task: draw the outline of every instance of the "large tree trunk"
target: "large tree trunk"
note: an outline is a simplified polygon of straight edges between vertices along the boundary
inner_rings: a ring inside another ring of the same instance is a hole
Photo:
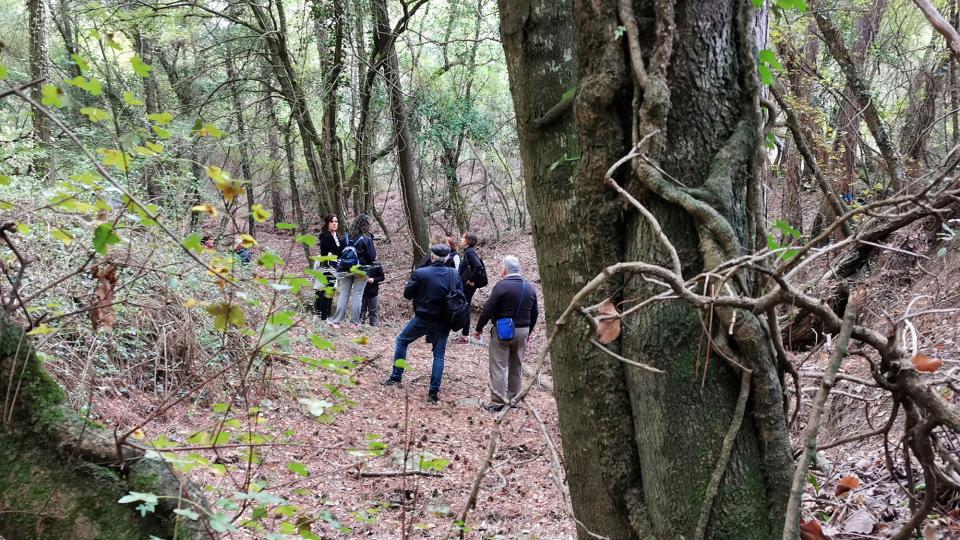
[[[168,464],[143,457],[143,452],[126,445],[118,447],[114,433],[78,415],[70,408],[60,387],[43,369],[26,335],[4,314],[0,313],[0,396],[4,397],[0,405],[0,536],[10,540],[45,539],[146,538],[152,535],[167,538],[174,536],[185,539],[210,538],[204,520],[190,521],[173,513],[177,507],[193,508],[191,501],[210,514],[203,493],[189,482],[174,474]],[[132,490],[159,495],[161,499],[156,511],[141,517],[133,505],[117,504],[118,500]]]
[[[500,0],[502,39],[507,58],[548,319],[553,321],[579,288],[609,264],[632,259],[665,264],[668,260],[646,221],[633,212],[622,213],[619,199],[604,183],[605,171],[645,135],[657,133],[645,151],[673,176],[692,188],[684,193],[650,167],[640,166],[620,178],[656,216],[679,251],[688,277],[751,250],[762,232],[758,223],[759,112],[752,10],[747,3],[722,0],[677,2],[675,22],[668,2],[638,5],[634,17],[629,3],[621,20],[616,4],[573,0],[574,54],[568,3]],[[716,359],[705,373],[698,347],[701,336],[700,314],[680,302],[653,304],[625,321],[620,338],[609,346],[613,351],[666,371],[655,375],[599,353],[583,336],[590,331],[582,321],[567,323],[551,351],[570,492],[581,527],[610,538],[693,538],[707,488],[740,395],[741,375],[731,366]],[[706,538],[774,538],[782,529],[792,469],[779,376],[765,323],[750,313],[738,312],[732,338],[738,360],[752,370],[751,398],[706,525]],[[573,179],[566,165],[549,167],[564,155],[577,156],[572,129],[564,118],[544,124],[543,116],[576,83],[575,116],[582,157]],[[651,65],[648,78],[632,77],[627,45],[610,37],[636,24],[635,49]],[[648,296],[650,285],[635,279],[610,284],[603,293],[617,301]],[[674,41],[672,47],[653,47],[667,36]],[[578,59],[579,83],[568,62]],[[740,284],[742,294],[751,294],[750,284]],[[720,216],[719,226],[707,216]],[[644,79],[646,91],[635,88]]]
[[[330,0],[329,13],[322,13],[323,17],[318,16],[318,11],[325,11],[318,1],[314,1],[314,25],[323,76],[323,98],[324,106],[322,123],[323,161],[327,177],[333,188],[333,198],[338,215],[345,218],[347,207],[343,173],[344,169],[337,130],[337,115],[339,103],[338,91],[340,86],[344,60],[344,51],[343,46],[345,15],[343,7],[343,0]],[[328,21],[333,24],[332,35],[323,25]]]
[[[400,179],[399,183],[412,243],[412,266],[423,257],[429,248],[428,229],[424,212],[419,193],[418,178],[414,161],[413,140],[410,133],[407,113],[400,76],[399,63],[396,55],[394,33],[390,25],[385,0],[373,0],[371,4],[375,25],[375,41],[388,44],[377,48],[385,53],[386,59],[382,67],[390,98],[390,105],[396,139],[398,167]]]

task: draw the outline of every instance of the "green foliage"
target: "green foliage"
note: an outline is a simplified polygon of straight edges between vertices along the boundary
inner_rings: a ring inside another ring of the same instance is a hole
[[[115,229],[112,223],[103,223],[94,230],[93,241],[93,246],[96,252],[101,255],[106,255],[108,246],[117,244],[121,242],[120,237],[116,234]]]
[[[775,53],[768,49],[762,49],[758,55],[758,69],[760,74],[761,80],[764,84],[769,86],[774,84],[774,71],[782,71],[783,67],[778,60]]]

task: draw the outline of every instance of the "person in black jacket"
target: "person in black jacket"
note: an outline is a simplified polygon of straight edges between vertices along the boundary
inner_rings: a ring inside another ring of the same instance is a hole
[[[339,328],[347,313],[348,303],[351,307],[351,323],[358,327],[360,322],[363,292],[367,284],[373,282],[373,278],[367,277],[363,274],[341,268],[337,276],[337,291],[339,295],[336,313],[330,321],[333,328]],[[376,261],[377,255],[371,231],[372,219],[366,214],[360,214],[355,220],[347,237],[347,244],[356,250],[360,268],[363,273]],[[345,254],[341,250],[341,258]]]
[[[314,311],[323,321],[330,317],[332,302],[332,290],[336,284],[336,259],[329,261],[314,260],[313,270],[322,272],[328,280],[326,285],[317,278],[313,278],[313,286],[316,296],[314,304]],[[324,219],[324,223],[321,229],[319,239],[319,249],[321,257],[336,256],[338,259],[345,243],[344,237],[338,233],[338,217],[334,214],[328,214]]]
[[[477,289],[485,285],[480,280],[481,273],[485,274],[484,264],[475,249],[478,239],[475,234],[468,232],[461,237],[460,245],[462,252],[458,269],[460,275],[468,305],[472,303],[472,299]],[[462,335],[458,342],[461,343],[468,343],[470,326],[469,321],[462,331]]]
[[[432,344],[433,360],[428,397],[429,402],[435,404],[439,402],[438,395],[444,368],[446,346],[449,333],[449,321],[445,320],[447,294],[453,289],[462,291],[459,275],[453,270],[445,266],[443,261],[449,256],[449,248],[442,243],[431,246],[430,252],[433,261],[431,265],[414,270],[404,289],[404,297],[413,301],[414,316],[397,337],[394,358],[394,366],[390,376],[383,384],[387,386],[400,384],[404,370],[403,365],[397,365],[399,361],[407,362],[407,347],[422,336],[427,336],[427,342]]]
[[[370,326],[378,326],[380,321],[379,312],[379,289],[380,285],[385,279],[385,275],[382,264],[376,263],[367,270],[368,282],[364,290],[361,311],[361,321],[366,320]]]
[[[475,337],[479,339],[487,321],[494,320],[489,346],[489,369],[491,380],[491,404],[485,408],[491,411],[499,411],[520,393],[522,385],[522,361],[530,332],[536,324],[539,311],[535,287],[523,278],[519,261],[515,256],[509,255],[502,259],[501,279],[495,286],[484,306],[477,323]],[[514,335],[509,339],[501,339],[498,333],[499,321],[503,319],[513,319]]]

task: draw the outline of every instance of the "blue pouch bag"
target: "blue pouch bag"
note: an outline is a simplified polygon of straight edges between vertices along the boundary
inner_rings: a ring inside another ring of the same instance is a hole
[[[526,281],[524,280],[521,286],[521,293],[519,302],[515,313],[513,317],[503,318],[496,320],[496,331],[498,339],[502,341],[508,341],[514,339],[515,335],[515,319],[519,313],[525,302],[527,285]]]

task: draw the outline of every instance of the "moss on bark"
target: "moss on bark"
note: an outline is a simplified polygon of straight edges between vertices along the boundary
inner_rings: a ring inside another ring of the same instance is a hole
[[[120,461],[112,432],[80,417],[70,408],[60,387],[43,369],[23,331],[4,314],[0,315],[0,457],[0,536],[8,540],[33,539],[132,539],[153,536],[170,538],[176,526],[180,539],[209,537],[202,523],[187,522],[172,513],[177,499],[163,499],[156,512],[141,516],[132,505],[118,504],[120,498],[132,490],[173,498],[183,491],[200,504],[204,502],[196,489],[169,470],[163,463],[142,458],[142,453],[128,447],[122,448],[123,458],[131,472],[129,481],[118,474]]]

